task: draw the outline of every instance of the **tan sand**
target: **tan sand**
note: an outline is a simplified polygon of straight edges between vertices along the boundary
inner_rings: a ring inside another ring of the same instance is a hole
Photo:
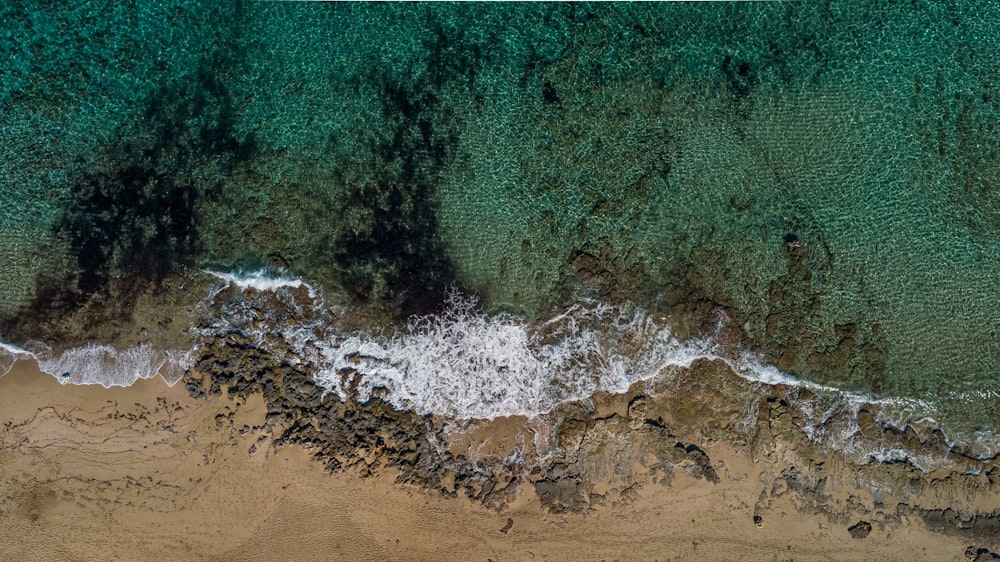
[[[397,484],[389,470],[367,480],[350,473],[329,474],[299,446],[271,447],[272,436],[264,426],[265,407],[260,396],[241,404],[227,397],[193,400],[182,387],[169,388],[158,379],[116,389],[60,385],[53,377],[39,373],[33,363],[21,362],[0,384],[0,560],[745,560],[963,560],[966,547],[959,539],[930,533],[915,519],[880,527],[864,540],[852,539],[844,525],[831,523],[825,516],[800,513],[793,500],[774,499],[760,527],[753,522],[753,507],[770,478],[744,456],[720,444],[709,451],[722,480],[718,485],[680,473],[668,484],[642,485],[625,504],[602,505],[584,514],[548,514],[530,488],[501,513],[480,505]]]

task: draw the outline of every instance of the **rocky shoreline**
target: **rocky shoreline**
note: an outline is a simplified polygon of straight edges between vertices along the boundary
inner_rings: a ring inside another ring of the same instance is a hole
[[[267,404],[266,424],[277,432],[273,445],[302,444],[331,472],[352,471],[368,477],[391,471],[398,482],[416,485],[449,497],[464,496],[494,510],[503,510],[530,488],[550,513],[585,513],[606,505],[628,505],[644,486],[669,486],[679,473],[716,484],[725,479],[758,478],[760,497],[742,499],[736,504],[757,526],[766,527],[777,500],[789,502],[802,514],[822,516],[860,540],[919,520],[930,531],[957,537],[968,544],[969,559],[990,559],[1000,552],[1000,458],[980,459],[948,443],[939,429],[911,425],[901,428],[879,421],[879,403],[832,409],[807,388],[751,382],[739,377],[722,361],[700,360],[689,368],[674,368],[651,381],[634,384],[626,394],[598,394],[587,400],[563,404],[547,415],[534,419],[520,417],[459,421],[397,409],[377,395],[363,401],[351,394],[344,400],[317,387],[308,371],[292,367],[289,358],[261,348],[239,333],[232,332],[202,343],[201,355],[183,381],[192,397],[223,394],[245,397],[260,393]],[[894,451],[892,459],[845,454],[818,437],[848,423],[855,416],[856,430],[850,439],[856,450]],[[715,458],[716,452],[743,460],[743,472]],[[940,466],[925,472],[916,459],[942,459]],[[345,387],[356,389],[358,373],[344,369]]]

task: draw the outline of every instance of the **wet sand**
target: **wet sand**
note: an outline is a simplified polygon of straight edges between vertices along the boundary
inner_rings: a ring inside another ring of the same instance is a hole
[[[670,481],[638,485],[618,499],[579,513],[551,513],[543,507],[530,485],[498,512],[466,499],[395,483],[392,468],[365,479],[350,469],[331,475],[299,445],[272,446],[274,428],[265,424],[266,405],[260,395],[238,400],[227,396],[192,399],[181,385],[170,388],[158,379],[141,381],[129,388],[66,386],[23,361],[0,383],[0,560],[20,560],[572,560],[965,560],[969,543],[958,537],[930,532],[919,518],[905,518],[876,524],[866,539],[853,538],[846,525],[821,513],[811,513],[795,494],[773,496],[758,526],[753,508],[774,480],[772,463],[754,463],[746,454],[720,442],[705,446],[719,477],[718,484],[679,471]]]

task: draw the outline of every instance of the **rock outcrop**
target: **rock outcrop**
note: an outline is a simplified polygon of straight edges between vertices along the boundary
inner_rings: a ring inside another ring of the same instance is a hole
[[[901,429],[878,422],[878,403],[837,410],[810,391],[799,387],[753,383],[736,376],[722,361],[698,361],[690,368],[665,372],[655,381],[636,384],[625,394],[597,394],[589,400],[566,403],[541,418],[510,417],[491,420],[455,420],[398,409],[377,394],[362,402],[354,393],[360,374],[347,368],[342,375],[352,393],[343,399],[316,386],[307,369],[292,367],[289,358],[265,351],[235,331],[207,342],[185,381],[191,395],[262,393],[268,405],[267,423],[280,430],[274,445],[302,444],[331,471],[350,470],[369,476],[393,468],[399,481],[453,496],[462,495],[499,510],[530,489],[551,512],[579,512],[633,500],[644,485],[672,485],[678,476],[718,483],[731,476],[725,461],[713,457],[742,458],[751,464],[762,483],[760,497],[745,509],[758,525],[764,525],[773,502],[789,500],[804,513],[823,514],[859,539],[884,531],[903,520],[921,519],[930,530],[967,537],[974,551],[1000,549],[1000,491],[996,487],[997,459],[978,460],[951,449],[937,429],[912,427]],[[857,427],[848,442],[838,442],[831,436],[851,422]],[[917,467],[919,458],[947,460],[929,472]],[[863,451],[898,451],[893,458],[866,457]]]

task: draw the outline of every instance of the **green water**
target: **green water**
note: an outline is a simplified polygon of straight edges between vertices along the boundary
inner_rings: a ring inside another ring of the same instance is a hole
[[[970,392],[1000,389],[1000,5],[950,3],[502,5],[368,5],[159,2],[126,7],[25,2],[0,7],[2,138],[0,142],[0,307],[7,319],[4,336],[16,339],[73,337],[73,326],[115,325],[127,332],[136,302],[188,267],[232,268],[270,262],[285,265],[380,317],[430,310],[452,282],[481,294],[488,308],[534,318],[582,293],[637,302],[664,315],[726,307],[769,361],[797,376],[887,394],[942,400],[963,414],[970,428],[997,427],[989,399],[966,404]]]

